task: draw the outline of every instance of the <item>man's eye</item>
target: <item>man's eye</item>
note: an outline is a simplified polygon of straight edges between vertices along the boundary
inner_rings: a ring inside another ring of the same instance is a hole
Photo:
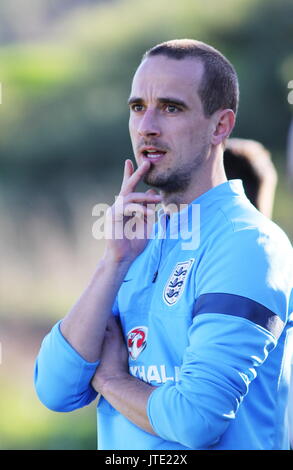
[[[169,113],[173,113],[172,114],[179,112],[179,108],[175,105],[169,104],[165,106],[165,110]]]
[[[131,105],[131,110],[135,112],[141,112],[144,108],[144,106],[140,104],[135,104]]]

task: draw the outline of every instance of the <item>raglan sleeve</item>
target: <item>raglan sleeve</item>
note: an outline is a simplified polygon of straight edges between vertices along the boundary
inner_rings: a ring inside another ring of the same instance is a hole
[[[54,411],[58,411],[65,412],[74,410],[90,404],[98,395],[92,386],[91,381],[100,361],[92,362],[86,361],[73,347],[62,334],[60,327],[62,319],[53,326],[53,327],[43,340],[37,357],[35,362],[34,373],[34,383],[36,392],[41,402],[48,408]],[[120,315],[117,297],[116,295],[112,308],[112,313],[115,317]]]
[[[93,388],[90,383],[99,362],[88,362],[69,344],[60,331],[60,320],[52,329],[43,340],[39,353],[35,362],[34,377],[35,390],[41,402],[48,408],[54,411],[60,411],[65,412],[75,410],[91,403],[96,398],[97,393]]]
[[[198,267],[196,277],[196,295],[193,320],[188,332],[188,345],[184,354],[178,383],[168,382],[157,388],[149,397],[147,409],[149,420],[155,432],[162,438],[179,443],[192,449],[208,448],[216,443],[236,416],[239,406],[249,391],[250,384],[257,375],[258,371],[276,345],[285,323],[288,310],[292,276],[289,266],[292,261],[292,248],[285,239],[283,246],[278,245],[278,255],[274,254],[277,247],[255,228],[232,233],[224,242],[220,237],[213,243],[213,248],[205,252]]]

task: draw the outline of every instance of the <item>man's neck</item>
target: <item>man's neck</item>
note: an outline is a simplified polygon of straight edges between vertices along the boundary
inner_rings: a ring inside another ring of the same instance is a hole
[[[214,159],[212,164],[203,169],[203,171],[197,173],[188,186],[184,191],[173,193],[164,193],[164,191],[159,192],[162,196],[162,203],[163,209],[170,214],[177,212],[182,204],[189,204],[203,194],[215,187],[227,181],[226,173],[224,169],[223,158],[222,156],[218,156],[218,158]]]

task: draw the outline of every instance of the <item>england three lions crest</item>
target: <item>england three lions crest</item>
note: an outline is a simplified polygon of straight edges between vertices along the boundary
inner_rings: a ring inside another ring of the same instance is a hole
[[[165,286],[163,294],[163,298],[166,304],[170,306],[175,304],[180,298],[183,292],[185,287],[185,283],[189,272],[194,262],[194,259],[190,259],[184,262],[178,262],[175,267]]]

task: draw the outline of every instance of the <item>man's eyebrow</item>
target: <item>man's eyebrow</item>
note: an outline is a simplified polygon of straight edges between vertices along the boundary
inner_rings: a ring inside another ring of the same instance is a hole
[[[162,97],[157,100],[161,103],[167,104],[171,104],[179,106],[185,109],[188,109],[188,107],[186,103],[182,100],[174,97]]]
[[[133,103],[137,104],[141,104],[143,103],[143,99],[138,97],[130,97],[128,100],[128,105],[135,104]]]
[[[165,104],[171,104],[176,105],[182,107],[180,108],[188,109],[188,108],[187,104],[183,101],[177,98],[173,97],[160,97],[156,100],[160,103]],[[142,98],[138,97],[130,97],[128,101],[128,105],[137,104],[143,104],[144,102],[144,100]]]

